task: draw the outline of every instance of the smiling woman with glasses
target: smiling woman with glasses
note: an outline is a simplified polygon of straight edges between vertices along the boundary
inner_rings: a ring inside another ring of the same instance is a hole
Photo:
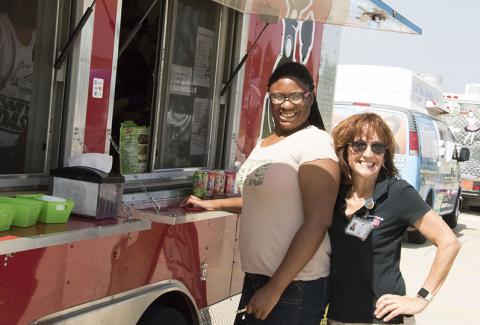
[[[438,215],[423,200],[413,187],[404,180],[400,180],[393,159],[395,145],[392,133],[388,126],[377,114],[365,113],[352,116],[339,123],[333,131],[334,144],[342,174],[342,182],[334,211],[333,221],[329,231],[331,243],[331,293],[328,312],[329,324],[334,325],[369,324],[414,324],[413,315],[423,311],[439,290],[447,275],[460,248],[460,244],[452,231]],[[399,268],[400,260],[401,240],[409,225],[413,225],[438,248],[429,275],[415,297],[407,296],[404,281]]]
[[[269,106],[274,124],[274,132],[259,141],[237,173],[237,184],[243,197],[213,200],[203,200],[193,197],[188,198],[183,205],[191,204],[210,210],[224,210],[241,214],[239,246],[242,267],[245,277],[235,325],[318,325],[323,317],[329,294],[330,245],[327,233],[331,220],[340,180],[340,172],[331,137],[325,130],[316,102],[313,79],[305,66],[295,62],[288,62],[277,67],[268,80]]]

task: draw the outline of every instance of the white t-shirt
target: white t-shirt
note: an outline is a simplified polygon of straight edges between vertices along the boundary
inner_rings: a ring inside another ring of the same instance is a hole
[[[260,141],[240,169],[237,176],[237,183],[242,194],[243,202],[239,243],[242,268],[244,272],[272,276],[284,258],[291,243],[296,233],[303,223],[304,219],[302,200],[298,177],[298,170],[300,165],[306,162],[321,159],[330,159],[338,161],[334,151],[331,136],[312,125],[285,138],[279,142],[262,148]],[[295,280],[312,280],[329,275],[330,263],[330,241],[327,233],[325,238],[313,258],[295,278]]]
[[[20,135],[25,131],[28,126],[28,122],[31,98],[33,74],[33,50],[35,42],[35,32],[32,32],[32,38],[29,44],[25,46],[19,42],[16,36],[15,31],[8,17],[5,13],[0,13],[0,147],[11,146],[15,144]]]

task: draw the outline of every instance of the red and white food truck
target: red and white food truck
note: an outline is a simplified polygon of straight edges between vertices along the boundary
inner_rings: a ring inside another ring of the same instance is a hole
[[[317,98],[327,126],[331,117],[336,66],[340,40],[340,25],[417,34],[422,33],[420,29],[379,0],[333,0],[311,1],[269,0],[13,0],[0,2],[0,190],[3,196],[38,193],[51,194],[50,171],[69,165],[70,159],[83,153],[112,154],[114,174],[122,171],[125,178],[119,214],[109,218],[98,216],[86,218],[73,212],[66,223],[37,223],[29,227],[12,227],[0,233],[0,324],[230,324],[234,318],[243,277],[240,266],[237,242],[239,216],[223,212],[191,212],[172,208],[192,191],[192,174],[198,169],[236,169],[252,150],[257,138],[270,131],[271,123],[266,97],[268,77],[277,65],[290,60],[305,63],[317,82]],[[122,127],[129,132],[142,128],[142,140],[119,155],[116,150],[122,141]],[[90,191],[77,193],[87,208],[99,199]],[[123,159],[135,167],[131,170],[121,170]]]

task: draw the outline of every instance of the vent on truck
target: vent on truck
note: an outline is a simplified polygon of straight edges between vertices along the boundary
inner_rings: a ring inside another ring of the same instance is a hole
[[[408,113],[407,113],[409,129],[409,155],[412,156],[418,156],[419,152],[419,145],[417,127],[416,121],[414,115],[410,112]]]
[[[416,121],[414,115],[410,112],[408,112],[407,115],[408,119],[409,131],[417,132],[417,126]]]

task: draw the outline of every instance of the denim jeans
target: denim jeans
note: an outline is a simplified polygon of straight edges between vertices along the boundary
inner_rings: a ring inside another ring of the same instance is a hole
[[[325,311],[329,296],[329,282],[328,278],[318,278],[320,279],[309,281],[294,281],[286,288],[277,304],[265,320],[257,320],[253,314],[244,314],[238,315],[235,321],[235,325],[315,325],[319,325]],[[266,284],[271,278],[267,276],[247,273],[245,276],[240,302],[239,309],[244,309],[255,292]]]

